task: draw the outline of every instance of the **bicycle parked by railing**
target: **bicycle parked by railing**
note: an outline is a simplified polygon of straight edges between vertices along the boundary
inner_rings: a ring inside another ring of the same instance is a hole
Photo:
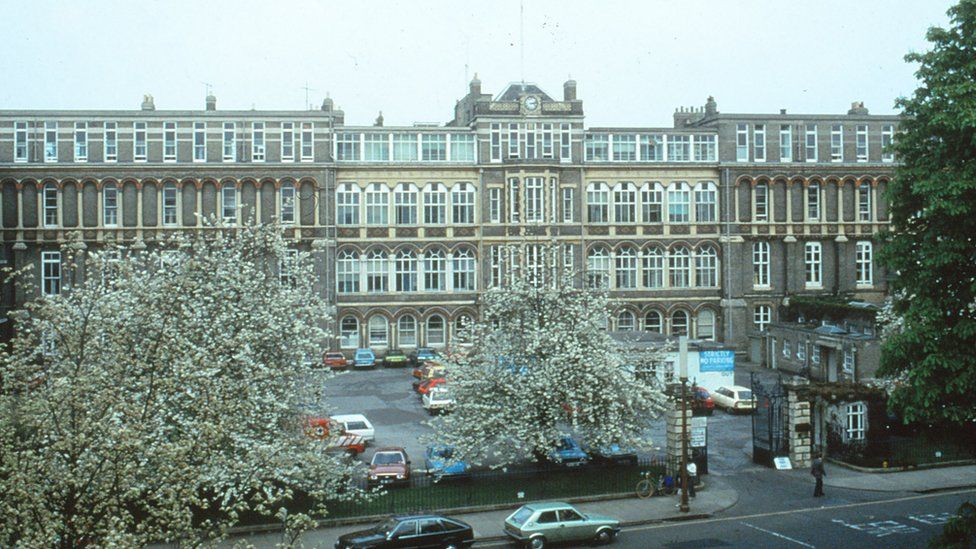
[[[637,497],[644,499],[654,496],[672,495],[676,493],[676,487],[673,478],[669,475],[663,475],[656,477],[650,472],[643,472],[641,475],[642,479],[638,481],[635,489]]]

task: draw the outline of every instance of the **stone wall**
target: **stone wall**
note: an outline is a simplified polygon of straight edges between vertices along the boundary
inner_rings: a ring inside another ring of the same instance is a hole
[[[796,391],[790,390],[788,394],[788,423],[790,459],[795,468],[807,467],[811,465],[812,441],[812,425],[811,406],[810,402],[802,399],[798,395]]]
[[[666,431],[667,473],[676,478],[680,473],[681,454],[682,442],[682,421],[681,402],[680,397],[670,399],[666,416]],[[692,413],[690,404],[686,410],[686,424],[687,430],[684,436],[690,436]],[[690,438],[687,458],[691,460]]]

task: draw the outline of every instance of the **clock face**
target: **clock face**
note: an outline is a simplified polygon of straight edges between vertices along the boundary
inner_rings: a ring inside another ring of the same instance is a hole
[[[530,111],[536,110],[539,106],[539,101],[538,97],[534,96],[527,96],[524,101],[525,108]]]

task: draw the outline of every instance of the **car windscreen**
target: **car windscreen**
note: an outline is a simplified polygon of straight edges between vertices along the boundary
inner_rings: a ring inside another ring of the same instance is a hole
[[[533,512],[532,510],[525,508],[521,508],[515,513],[511,516],[510,520],[516,524],[520,525],[524,523],[532,516]]]
[[[374,455],[372,460],[372,464],[377,465],[383,465],[402,464],[405,462],[402,454],[398,452],[382,452]]]
[[[453,454],[453,448],[439,448],[433,451],[433,453],[436,456],[441,458],[448,459],[452,458]]]
[[[352,421],[346,423],[346,430],[365,430],[369,429],[366,423],[361,421]]]
[[[753,398],[752,397],[752,392],[749,390],[738,391],[738,398],[745,400]]]

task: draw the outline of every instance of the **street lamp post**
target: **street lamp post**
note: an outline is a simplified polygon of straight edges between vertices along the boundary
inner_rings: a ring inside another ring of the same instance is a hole
[[[690,511],[688,493],[688,478],[687,465],[688,443],[687,408],[687,392],[688,370],[687,360],[688,354],[688,340],[687,336],[679,336],[679,374],[682,388],[681,393],[682,432],[681,441],[681,478],[682,480],[681,499],[679,508],[680,512],[686,513]]]

